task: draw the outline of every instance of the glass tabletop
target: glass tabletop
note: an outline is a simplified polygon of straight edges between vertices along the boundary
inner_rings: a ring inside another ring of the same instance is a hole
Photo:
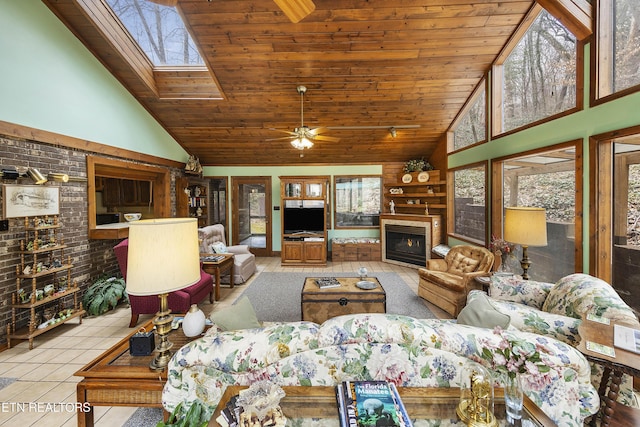
[[[287,419],[286,425],[294,427],[310,425],[317,425],[323,427],[340,427],[334,387],[283,387],[286,395],[280,403],[282,411]],[[432,426],[466,426],[456,415],[456,410],[459,400],[459,388],[400,388],[399,393],[410,417],[415,427]],[[555,425],[532,401],[525,396],[522,420],[516,424],[525,427],[546,427]],[[506,419],[502,389],[495,389],[495,404],[494,413],[500,426],[512,426]],[[229,386],[221,399],[218,409],[222,408],[227,401],[245,387]],[[217,418],[220,413],[217,409],[208,426],[218,426]]]

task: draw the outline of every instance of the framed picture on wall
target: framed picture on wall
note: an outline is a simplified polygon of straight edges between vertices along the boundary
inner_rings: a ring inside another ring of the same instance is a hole
[[[55,215],[59,215],[59,187],[50,186],[34,185],[6,184],[3,187],[3,219],[11,218],[36,216]]]

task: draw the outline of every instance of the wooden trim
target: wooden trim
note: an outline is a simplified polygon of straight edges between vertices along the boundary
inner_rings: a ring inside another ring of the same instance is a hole
[[[539,4],[558,20],[580,40],[584,40],[592,35],[593,30],[592,21],[592,5],[585,0],[535,0]]]
[[[72,149],[79,150],[141,162],[176,168],[184,168],[184,163],[133,151],[126,149],[114,147],[94,142],[87,140],[29,127],[4,121],[0,121],[0,135],[31,141],[39,142]]]

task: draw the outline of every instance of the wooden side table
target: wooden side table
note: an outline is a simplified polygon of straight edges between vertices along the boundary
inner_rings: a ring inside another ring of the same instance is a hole
[[[234,265],[234,254],[200,254],[201,258],[206,257],[224,256],[224,258],[217,261],[202,260],[202,270],[209,274],[214,275],[215,281],[214,285],[215,287],[215,300],[220,301],[220,290],[221,276],[228,271],[230,276],[230,287],[234,288],[234,273],[233,269]]]
[[[154,327],[153,320],[149,320],[140,328],[127,336],[74,374],[83,378],[77,385],[77,400],[80,408],[77,412],[78,427],[90,427],[94,425],[94,406],[109,406],[162,407],[162,391],[167,378],[167,369],[157,372],[149,369],[149,364],[155,356],[155,352],[147,356],[131,356],[129,352],[129,338],[140,330],[151,331]],[[197,337],[185,337],[181,327],[170,332],[169,338],[173,345],[171,352],[173,353]]]
[[[640,355],[620,348],[615,347],[615,356],[609,356],[587,349],[585,344],[589,341],[614,348],[614,322],[607,324],[589,320],[584,317],[578,330],[581,340],[577,348],[582,352],[589,361],[603,366],[604,370],[598,390],[600,396],[605,405],[601,410],[601,426],[635,426],[640,425],[640,410],[622,405],[617,405],[617,399],[623,373],[633,376],[640,376]],[[634,328],[640,328],[639,324],[627,325]],[[596,416],[592,420],[592,425],[595,425]],[[609,377],[611,380],[609,385]]]

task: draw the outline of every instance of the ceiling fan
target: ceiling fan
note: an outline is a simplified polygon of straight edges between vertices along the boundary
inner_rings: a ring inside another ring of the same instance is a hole
[[[312,140],[335,142],[339,141],[339,138],[332,137],[321,135],[320,134],[330,130],[325,127],[320,127],[312,129],[304,125],[304,96],[307,90],[306,86],[299,85],[297,87],[297,91],[300,95],[301,103],[301,125],[292,131],[286,131],[275,129],[271,129],[289,134],[288,137],[269,139],[266,141],[270,141],[286,139],[291,139],[291,145],[296,148],[301,150],[310,148],[314,145]]]

